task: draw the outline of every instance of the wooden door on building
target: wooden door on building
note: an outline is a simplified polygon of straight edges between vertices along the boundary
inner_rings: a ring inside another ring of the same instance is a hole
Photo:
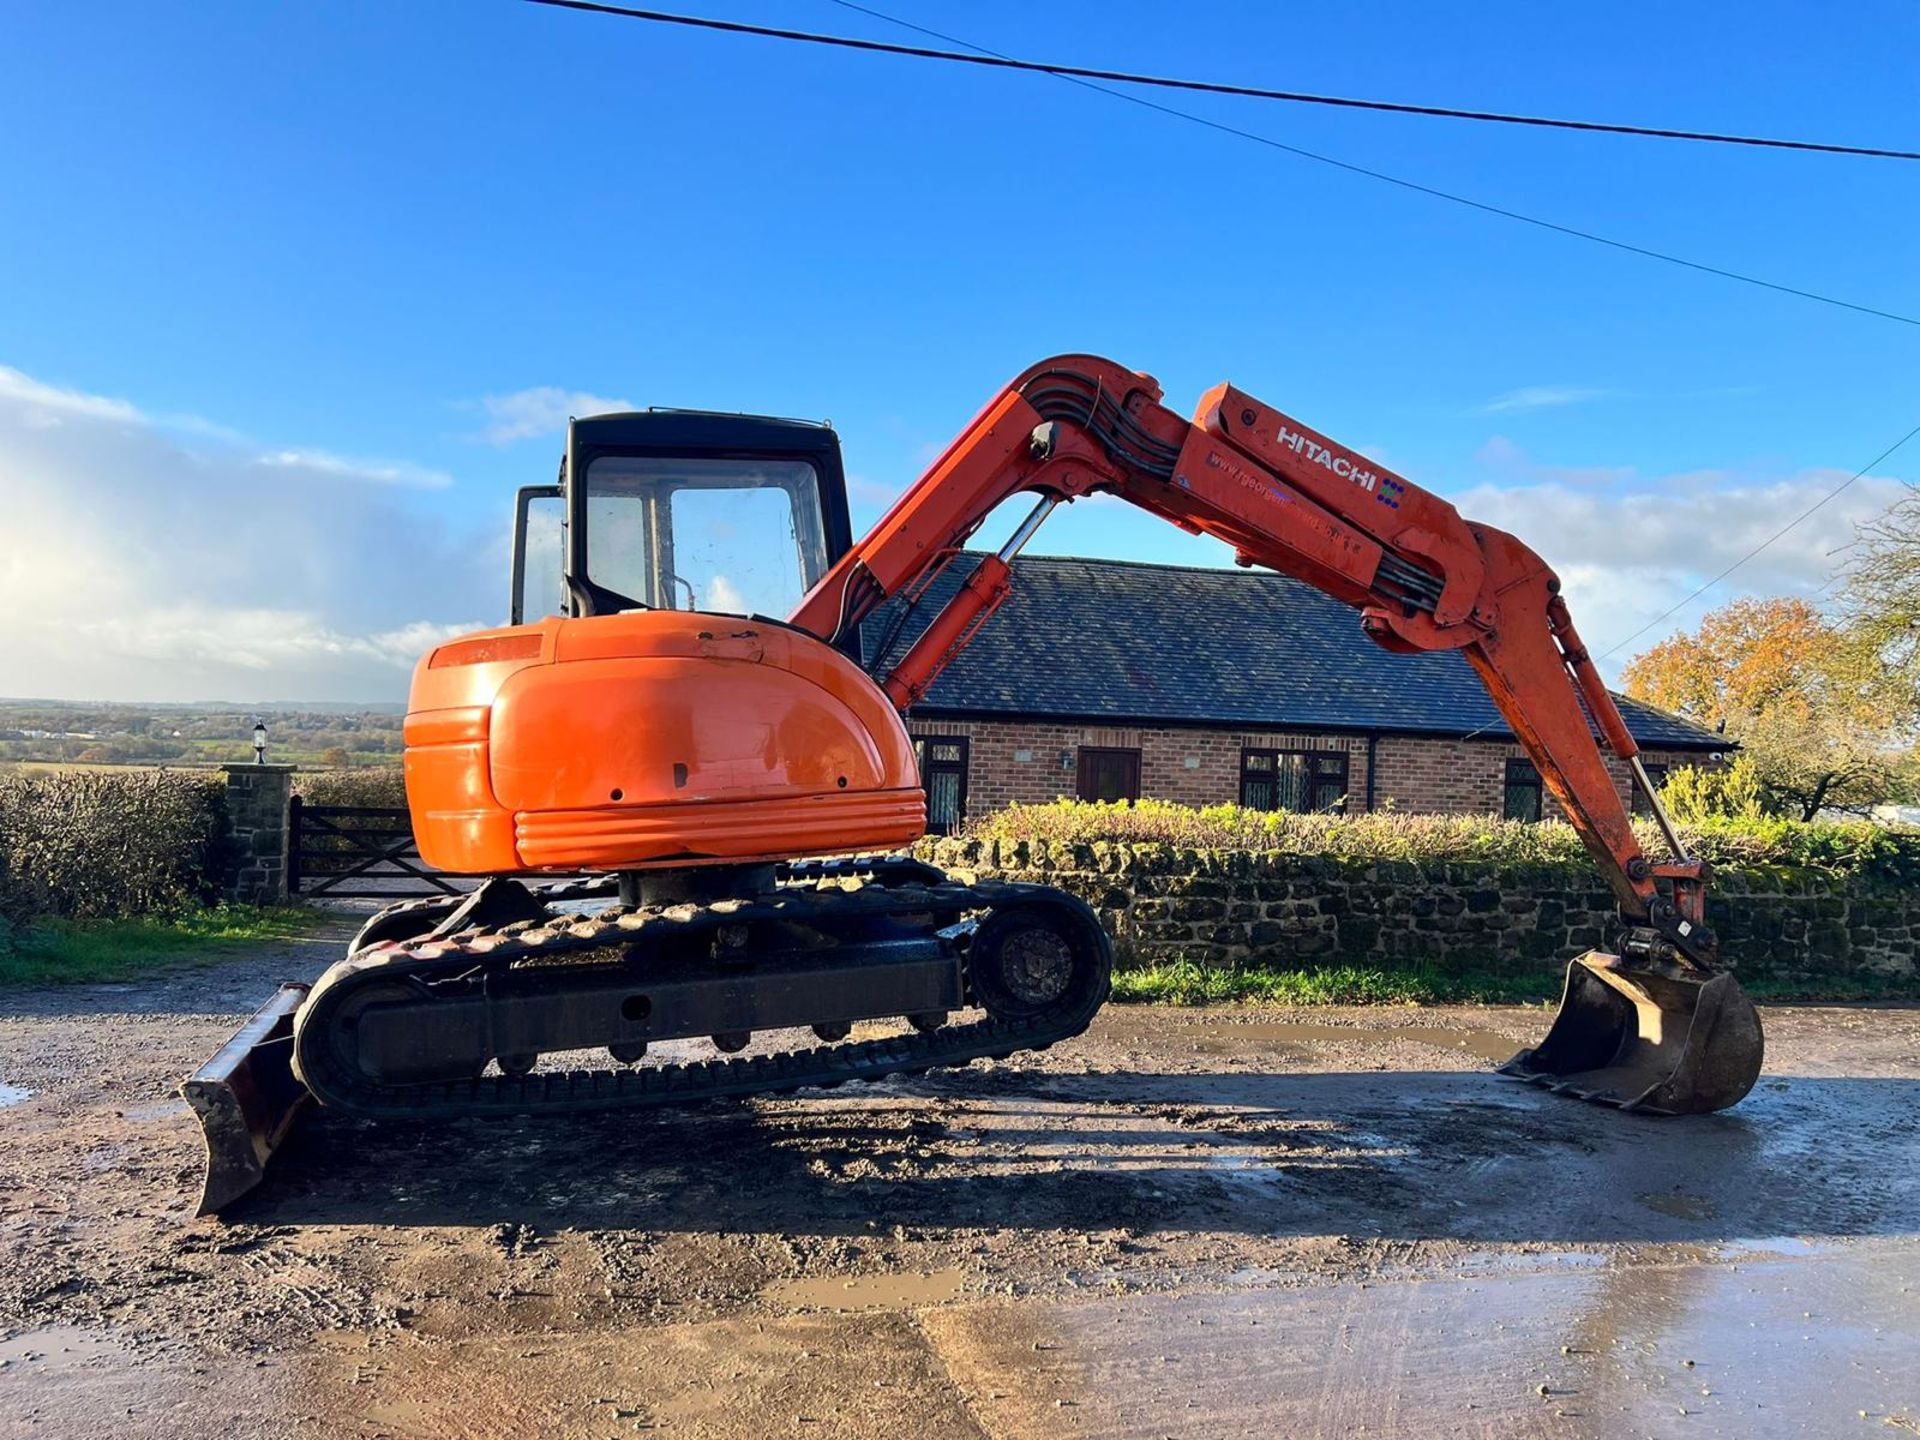
[[[1081,800],[1110,802],[1138,800],[1140,794],[1140,751],[1136,749],[1081,747],[1078,753],[1077,795]]]

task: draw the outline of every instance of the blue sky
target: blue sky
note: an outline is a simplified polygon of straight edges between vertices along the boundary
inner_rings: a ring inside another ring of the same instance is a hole
[[[135,698],[401,698],[408,658],[438,633],[500,618],[510,489],[551,476],[568,405],[661,403],[833,418],[855,477],[855,519],[870,518],[1008,375],[1055,350],[1096,350],[1157,374],[1176,408],[1226,378],[1521,535],[1561,567],[1590,641],[1619,641],[1920,420],[1920,330],[1601,250],[1340,173],[1060,82],[688,32],[510,3],[89,5],[12,4],[0,60],[0,607],[34,620],[0,643],[0,693]],[[1920,15],[1906,0],[1848,6],[1307,6],[893,1],[892,13],[1012,54],[1395,99],[1920,148],[1913,97]],[[1920,166],[1565,134],[1187,96],[1170,102],[1313,150],[1707,262],[1920,316]],[[1816,591],[1850,525],[1920,475],[1920,442],[1674,624],[1739,588]],[[1040,550],[1219,564],[1225,553],[1111,504],[1076,507],[1042,531]],[[700,13],[912,42],[916,36],[825,0],[688,0]]]

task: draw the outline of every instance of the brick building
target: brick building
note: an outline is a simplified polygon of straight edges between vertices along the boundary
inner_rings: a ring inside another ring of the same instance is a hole
[[[1494,813],[1529,820],[1554,811],[1553,802],[1464,658],[1455,652],[1394,656],[1365,639],[1354,611],[1300,582],[1268,572],[1187,568],[1071,558],[1033,557],[1017,560],[1014,594],[909,715],[937,830],[1019,800],[1160,798],[1192,804],[1238,802],[1260,808],[1357,813],[1373,809]],[[1672,765],[1709,763],[1729,742],[1676,716],[1621,697],[1621,710],[1656,781]],[[937,579],[915,612],[891,604],[865,626],[868,656],[901,654],[972,569],[964,558]],[[1608,758],[1623,800],[1631,796],[1625,765]]]

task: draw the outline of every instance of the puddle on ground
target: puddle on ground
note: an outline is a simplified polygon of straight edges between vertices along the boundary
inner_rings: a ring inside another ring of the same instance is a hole
[[[1285,1022],[1210,1025],[1194,1037],[1196,1045],[1208,1053],[1228,1053],[1262,1042],[1315,1043],[1344,1043],[1381,1046],[1406,1040],[1438,1048],[1464,1051],[1482,1059],[1504,1062],[1512,1058],[1524,1045],[1507,1035],[1484,1029],[1420,1026],[1357,1026]]]
[[[957,1269],[925,1274],[885,1274],[846,1278],[834,1276],[795,1279],[778,1283],[764,1292],[764,1298],[781,1306],[844,1310],[903,1309],[939,1304],[957,1298],[964,1288],[966,1275]]]
[[[1609,1255],[1602,1251],[1530,1250],[1476,1250],[1462,1256],[1448,1266],[1448,1274],[1468,1278],[1486,1275],[1500,1275],[1558,1270],[1584,1271],[1604,1268],[1611,1263]]]
[[[1659,1213],[1684,1220],[1701,1220],[1714,1218],[1718,1213],[1717,1207],[1709,1200],[1675,1191],[1643,1193],[1637,1197],[1642,1205]]]
[[[0,1083],[0,1109],[20,1103],[30,1098],[35,1092],[24,1087]]]
[[[1903,1238],[1850,1245],[1842,1253],[1744,1266],[1691,1261],[1557,1265],[1534,1271],[1281,1290],[1248,1290],[1043,1305],[966,1304],[932,1309],[915,1318],[961,1390],[992,1399],[985,1425],[997,1434],[1059,1434],[1063,1409],[1082,1435],[1484,1435],[1578,1440],[1598,1434],[1839,1437],[1910,1431],[1919,1417],[1913,1377],[1920,1374],[1920,1248]]]
[[[41,1372],[71,1368],[97,1359],[124,1357],[125,1350],[113,1337],[103,1332],[55,1325],[0,1339],[0,1370]]]
[[[1832,1241],[1783,1236],[1752,1238],[1729,1242],[1719,1247],[1723,1258],[1736,1261],[1746,1258],[1762,1259],[1778,1257],[1796,1258],[1834,1254],[1843,1247]]]

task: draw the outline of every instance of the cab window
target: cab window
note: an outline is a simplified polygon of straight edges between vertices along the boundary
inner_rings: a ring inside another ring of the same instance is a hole
[[[588,579],[632,606],[785,617],[828,568],[817,471],[805,460],[758,458],[732,459],[613,455],[594,458],[585,469],[585,512]]]

